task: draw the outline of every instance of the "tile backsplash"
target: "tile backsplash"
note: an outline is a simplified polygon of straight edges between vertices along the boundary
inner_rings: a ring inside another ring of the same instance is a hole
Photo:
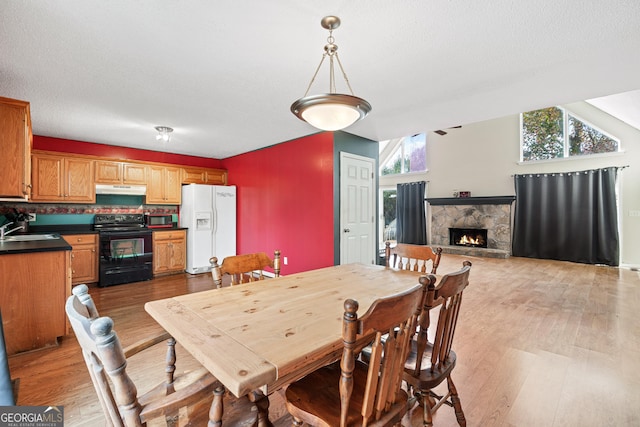
[[[179,205],[146,205],[142,203],[142,197],[130,196],[98,195],[95,204],[84,205],[80,204],[28,203],[0,203],[0,216],[4,217],[5,214],[11,212],[15,209],[19,212],[36,213],[36,220],[31,222],[34,225],[73,224],[91,224],[96,213],[141,213],[164,214],[172,214],[175,221],[179,212]],[[0,223],[4,222],[4,218],[1,218]]]

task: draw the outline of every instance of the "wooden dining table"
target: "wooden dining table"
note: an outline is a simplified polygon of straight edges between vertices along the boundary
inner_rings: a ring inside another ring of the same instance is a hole
[[[250,396],[263,402],[258,406],[261,413],[261,425],[268,425],[268,395],[315,370],[339,359],[342,353],[342,320],[345,300],[349,298],[358,301],[361,315],[377,298],[403,291],[417,284],[419,275],[414,272],[393,270],[378,265],[349,264],[318,269],[276,278],[178,296],[145,303],[145,310],[236,397]]]

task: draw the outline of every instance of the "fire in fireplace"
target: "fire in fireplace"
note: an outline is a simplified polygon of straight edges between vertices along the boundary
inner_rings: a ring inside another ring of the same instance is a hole
[[[456,228],[449,228],[450,240],[450,245],[459,246],[478,247],[487,248],[487,229]]]

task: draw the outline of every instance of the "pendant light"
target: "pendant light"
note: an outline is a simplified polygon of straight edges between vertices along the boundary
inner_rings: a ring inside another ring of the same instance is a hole
[[[335,16],[325,16],[321,21],[321,26],[329,31],[326,45],[320,62],[303,97],[294,102],[291,106],[291,111],[300,119],[321,130],[332,131],[343,129],[364,118],[372,109],[371,105],[365,100],[355,96],[339,58],[337,51],[338,47],[334,42],[332,31],[340,26],[340,19]],[[308,96],[309,91],[324,61],[328,57],[329,59],[329,93]],[[334,69],[335,61],[337,62],[351,95],[336,93]]]

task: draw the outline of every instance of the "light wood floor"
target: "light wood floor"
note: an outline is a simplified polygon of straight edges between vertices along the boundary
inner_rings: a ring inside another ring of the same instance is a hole
[[[452,255],[446,254],[441,262],[439,274],[458,269],[465,258],[473,262],[470,286],[466,289],[454,347],[459,359],[453,374],[469,426],[640,426],[640,276],[635,271],[562,262],[515,258],[505,260]],[[75,338],[71,336],[62,339],[58,347],[10,357],[11,374],[21,380],[18,401],[19,405],[64,405],[66,427],[104,425],[104,420]],[[92,287],[90,291],[101,314],[112,317],[124,346],[150,329],[159,328],[142,308],[145,301],[212,288],[211,276],[179,274],[150,281],[107,288]],[[157,356],[131,361],[129,366],[140,389],[162,380],[164,355],[161,347]],[[291,425],[279,395],[273,395],[270,411],[276,426]],[[457,425],[451,408],[443,407],[434,418],[434,424],[441,427]],[[179,348],[179,369],[194,363],[183,349]],[[420,410],[407,417],[406,425],[421,426]]]

